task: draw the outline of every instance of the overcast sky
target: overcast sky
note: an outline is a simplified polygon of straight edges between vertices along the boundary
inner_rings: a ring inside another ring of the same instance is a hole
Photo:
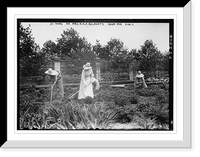
[[[57,38],[60,38],[64,30],[72,28],[78,32],[81,37],[85,37],[89,43],[90,42],[93,46],[96,42],[96,40],[100,40],[101,45],[106,45],[108,41],[112,38],[116,38],[120,39],[129,50],[134,49],[140,49],[140,46],[143,45],[146,40],[151,39],[156,45],[161,52],[168,51],[169,47],[169,23],[130,23],[127,26],[126,23],[121,23],[121,25],[117,25],[117,23],[81,23],[49,23],[25,22],[21,24],[25,27],[31,26],[33,37],[35,38],[35,42],[42,48],[43,44],[48,40],[52,40],[52,41],[56,42]]]

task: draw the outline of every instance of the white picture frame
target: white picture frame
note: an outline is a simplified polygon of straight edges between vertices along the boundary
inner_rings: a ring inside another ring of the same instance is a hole
[[[7,61],[7,76],[8,80],[7,85],[8,92],[7,93],[7,141],[0,147],[5,148],[19,148],[23,147],[34,148],[38,147],[39,148],[43,147],[48,148],[125,148],[191,148],[191,77],[191,0],[184,7],[172,8],[148,8],[121,8],[109,8],[102,8],[104,12],[102,12],[101,8],[97,9],[79,8],[65,8],[57,9],[55,14],[54,8],[7,8],[7,52],[8,56]],[[21,132],[16,130],[16,89],[17,87],[15,77],[16,79],[16,67],[14,66],[16,63],[16,54],[13,55],[13,52],[16,52],[16,18],[63,18],[67,17],[80,18],[94,18],[92,17],[100,18],[104,17],[111,18],[123,18],[128,17],[132,18],[136,13],[139,18],[143,17],[148,18],[165,18],[174,17],[175,21],[175,26],[174,28],[177,35],[174,39],[174,48],[177,53],[174,61],[176,69],[173,71],[179,73],[174,76],[176,90],[175,90],[176,108],[174,112],[177,112],[174,121],[177,125],[176,129],[171,133],[167,132],[159,133],[155,132],[151,133],[139,132],[130,133],[124,132],[117,133],[114,131],[100,133],[91,131],[86,133],[82,132],[75,133],[71,132],[45,132],[35,133]],[[169,13],[169,9],[172,11]]]

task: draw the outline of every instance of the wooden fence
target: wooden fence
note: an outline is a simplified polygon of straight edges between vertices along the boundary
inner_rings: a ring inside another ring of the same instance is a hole
[[[64,85],[65,84],[75,84],[80,83],[81,76],[82,66],[78,67],[74,65],[69,61],[65,60],[60,60],[58,57],[53,60],[49,62],[49,64],[45,67],[44,68],[46,71],[49,67],[50,68],[60,71],[62,75]],[[123,82],[126,81],[134,81],[134,77],[136,73],[137,69],[138,68],[132,68],[132,70],[128,70],[128,72],[117,72],[119,73],[111,72],[101,73],[100,67],[100,63],[98,59],[92,63],[93,71],[95,75],[95,76],[99,81],[100,82],[109,82],[109,83],[121,81]],[[52,82],[51,78],[47,75],[44,74],[43,76],[31,76],[23,78],[24,77],[20,77],[20,84],[28,84],[47,85],[52,83]],[[142,71],[145,76],[145,78],[153,77],[155,78],[168,77],[168,71],[159,71],[152,73],[148,73],[144,71]],[[131,66],[136,67],[137,67],[134,62],[134,64]],[[74,71],[73,69],[74,67]]]

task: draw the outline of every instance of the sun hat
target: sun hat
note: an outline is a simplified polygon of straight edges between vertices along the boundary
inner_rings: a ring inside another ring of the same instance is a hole
[[[84,70],[87,70],[93,68],[91,67],[89,62],[88,62],[84,65],[83,66]]]
[[[141,78],[145,76],[140,72],[142,71],[138,71],[136,75],[137,78]]]
[[[52,70],[50,67],[45,73],[45,74],[52,75],[58,75],[58,72],[56,70]]]

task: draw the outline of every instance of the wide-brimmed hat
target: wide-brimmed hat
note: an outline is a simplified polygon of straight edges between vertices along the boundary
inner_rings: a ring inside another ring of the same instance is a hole
[[[142,71],[138,71],[136,75],[137,78],[141,78],[145,76],[140,72]]]
[[[50,67],[45,73],[45,74],[52,75],[58,75],[58,72],[56,70],[52,70]]]
[[[84,70],[87,70],[93,68],[91,67],[89,62],[88,62],[84,65],[83,66]]]

